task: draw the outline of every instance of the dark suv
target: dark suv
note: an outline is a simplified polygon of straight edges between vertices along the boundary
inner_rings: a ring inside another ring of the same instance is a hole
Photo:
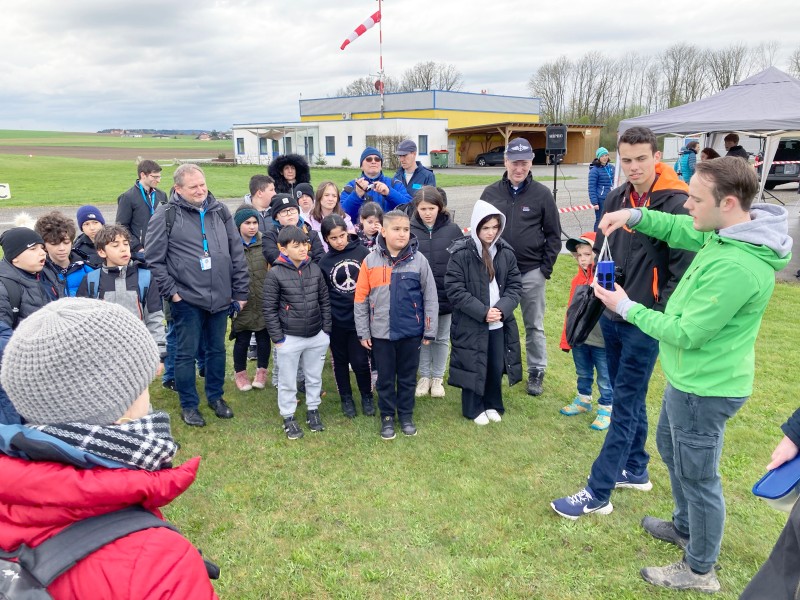
[[[770,169],[765,186],[766,190],[773,190],[775,186],[787,183],[796,182],[800,177],[800,164],[773,164]],[[800,161],[800,139],[782,139],[779,144],[773,161]],[[762,167],[758,167],[758,172],[760,177]]]
[[[499,146],[493,148],[487,152],[477,155],[475,162],[478,166],[496,165],[500,165],[504,164],[504,158],[505,146]]]

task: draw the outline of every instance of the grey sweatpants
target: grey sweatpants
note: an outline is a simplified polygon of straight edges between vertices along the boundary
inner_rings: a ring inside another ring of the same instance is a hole
[[[312,410],[318,408],[321,402],[321,379],[324,362],[323,358],[329,345],[329,336],[321,331],[316,336],[309,338],[287,335],[277,354],[276,363],[279,368],[278,393],[278,405],[281,416],[285,418],[294,415],[297,404],[297,379],[298,365],[302,364],[305,376],[305,393],[307,409]]]

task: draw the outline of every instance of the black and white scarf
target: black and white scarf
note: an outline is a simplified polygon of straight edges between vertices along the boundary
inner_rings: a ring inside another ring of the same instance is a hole
[[[179,447],[172,437],[169,416],[166,412],[158,411],[126,423],[103,426],[80,423],[51,424],[33,427],[41,431],[83,451],[119,462],[135,468],[151,471],[172,467],[172,461]]]

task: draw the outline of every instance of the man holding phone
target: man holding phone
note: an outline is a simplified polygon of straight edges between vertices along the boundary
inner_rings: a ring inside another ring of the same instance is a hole
[[[383,156],[379,150],[373,147],[368,147],[362,152],[360,164],[362,171],[361,177],[351,181],[343,188],[341,196],[341,205],[354,222],[358,223],[358,213],[361,206],[365,201],[376,201],[386,213],[401,204],[410,202],[411,198],[406,190],[405,184],[400,180],[388,177],[382,173]]]

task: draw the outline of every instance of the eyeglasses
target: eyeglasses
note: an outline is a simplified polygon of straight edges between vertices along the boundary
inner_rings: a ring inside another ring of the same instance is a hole
[[[277,214],[279,215],[283,215],[290,216],[300,212],[299,211],[298,209],[293,207],[288,208],[284,209]]]
[[[162,174],[160,173],[152,173],[147,176],[154,179],[160,179],[162,178]]]
[[[369,156],[364,159],[365,162],[374,163],[380,163],[381,161],[380,157],[374,156]]]

